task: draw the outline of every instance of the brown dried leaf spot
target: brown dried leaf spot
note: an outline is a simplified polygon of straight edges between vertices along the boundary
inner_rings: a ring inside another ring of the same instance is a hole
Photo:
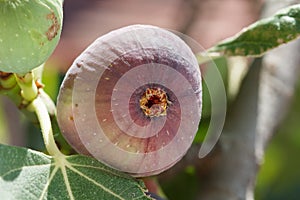
[[[51,20],[52,24],[51,25],[48,29],[46,33],[47,39],[50,41],[57,35],[60,28],[60,24],[58,22],[57,18],[54,13],[53,11],[52,13],[48,14],[47,17],[48,20]]]

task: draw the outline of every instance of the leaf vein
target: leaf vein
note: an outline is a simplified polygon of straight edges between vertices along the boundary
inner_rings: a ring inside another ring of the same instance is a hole
[[[123,175],[109,170],[103,167],[99,167],[88,165],[83,165],[71,163],[73,165],[71,166],[77,167],[88,168],[92,169],[96,169],[100,171],[106,172],[106,173],[114,175],[119,177],[129,179],[129,180],[132,178],[128,177],[127,177]]]
[[[3,178],[11,173],[19,171],[21,171],[25,168],[36,167],[46,166],[45,167],[49,165],[52,166],[54,165],[52,164],[43,164],[39,165],[27,166],[24,166],[10,170],[5,173],[1,175],[0,176],[1,177]]]
[[[101,184],[99,183],[95,180],[82,173],[70,165],[67,167],[71,168],[69,169],[81,176],[94,184],[98,186],[102,189],[108,193],[109,193],[113,196],[114,196],[119,199],[122,200],[126,200],[120,196],[112,191]]]
[[[74,196],[73,195],[70,183],[68,177],[66,170],[66,166],[68,165],[68,162],[66,162],[66,165],[62,165],[60,166],[63,176],[66,187],[70,198],[70,200],[75,200]]]
[[[51,173],[51,174],[48,180],[47,181],[45,186],[43,190],[39,199],[40,200],[42,200],[44,196],[45,195],[48,188],[51,182],[54,177],[54,176],[58,170],[59,168],[56,166]]]

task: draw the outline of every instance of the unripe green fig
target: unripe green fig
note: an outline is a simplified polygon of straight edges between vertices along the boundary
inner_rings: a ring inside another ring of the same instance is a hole
[[[59,40],[62,28],[63,13],[62,8],[62,0],[0,0],[0,71],[23,74],[28,72],[45,62],[51,54],[56,46]]]

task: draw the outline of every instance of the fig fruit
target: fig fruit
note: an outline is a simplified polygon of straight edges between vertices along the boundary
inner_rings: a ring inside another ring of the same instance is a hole
[[[72,146],[80,153],[92,156],[102,162],[112,167],[137,177],[155,175],[171,167],[184,156],[191,145],[198,128],[201,114],[202,99],[201,77],[199,67],[196,59],[190,48],[176,35],[166,30],[151,25],[132,25],[111,32],[99,38],[86,49],[74,62],[67,73],[61,87],[57,102],[57,117],[62,133]]]
[[[39,66],[46,61],[53,51],[59,40],[62,28],[63,13],[62,8],[62,0],[2,0],[0,3],[0,65],[0,71],[24,74]]]

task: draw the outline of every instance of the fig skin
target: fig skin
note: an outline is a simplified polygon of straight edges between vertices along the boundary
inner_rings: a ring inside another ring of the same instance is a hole
[[[66,138],[69,144],[78,152],[85,155],[90,155],[89,152],[82,143],[77,131],[74,121],[74,118],[72,108],[72,101],[74,82],[76,75],[69,73],[65,75],[65,77],[63,85],[63,90],[61,87],[61,89],[64,94],[64,96],[59,95],[57,101],[57,113],[58,113],[57,117],[60,129],[62,133]]]
[[[58,43],[62,28],[63,13],[62,8],[62,0],[12,0],[8,1],[4,1],[0,1],[0,67],[0,71],[14,73],[24,74],[39,66],[47,60],[54,50]]]
[[[110,32],[99,38],[92,44],[76,59],[67,73],[60,90],[57,103],[57,112],[58,122],[64,136],[77,152],[91,156],[112,167],[138,177],[155,175],[171,167],[182,158],[190,146],[197,131],[201,115],[202,98],[201,79],[200,71],[195,56],[189,48],[182,40],[172,33],[154,26],[144,25],[133,25]],[[170,101],[165,115],[150,118],[144,115],[143,111],[140,107],[140,99],[147,88],[159,88],[166,92]]]

